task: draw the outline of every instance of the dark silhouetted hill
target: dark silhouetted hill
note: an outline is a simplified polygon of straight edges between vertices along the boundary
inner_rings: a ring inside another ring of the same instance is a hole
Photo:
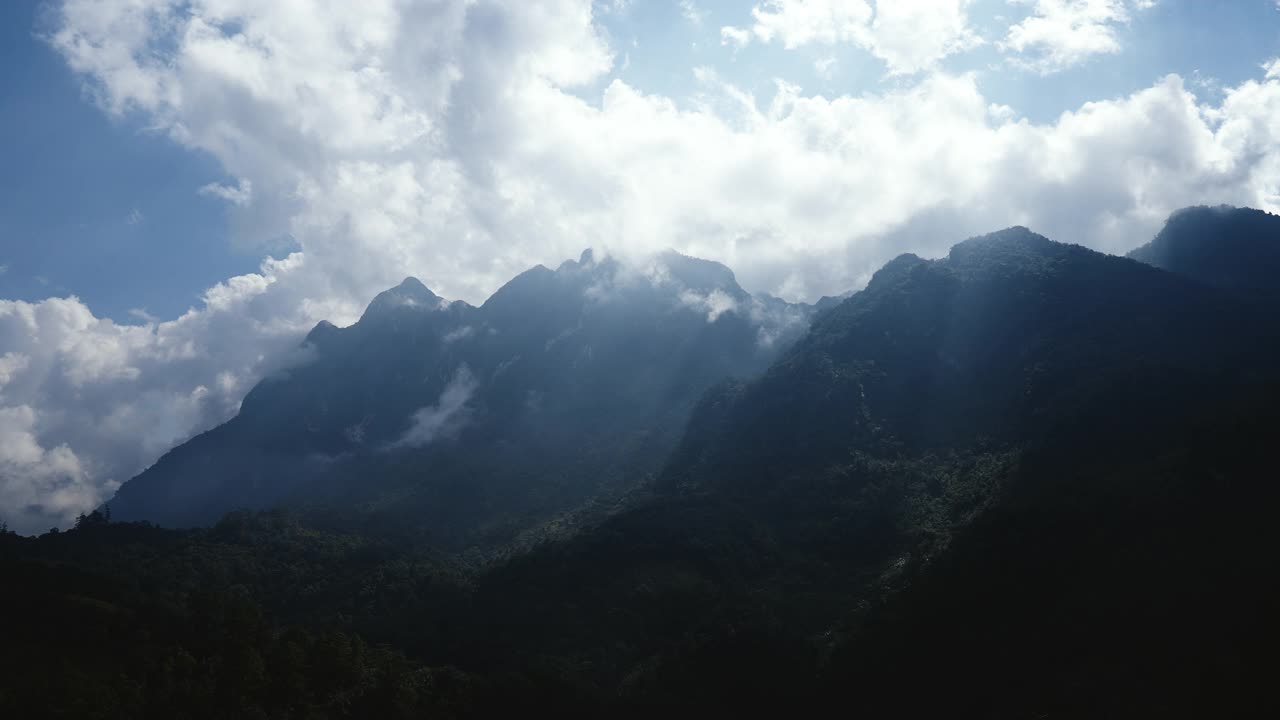
[[[1148,264],[1180,274],[1247,299],[1274,304],[1280,301],[1280,283],[1276,280],[1280,272],[1280,217],[1260,210],[1225,206],[1211,207],[1185,208],[1173,214],[1164,227],[1151,242],[1131,252],[1128,256]]]

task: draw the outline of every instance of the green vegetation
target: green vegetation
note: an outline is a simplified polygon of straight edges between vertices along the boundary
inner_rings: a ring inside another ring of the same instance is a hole
[[[6,717],[196,718],[259,717],[457,717],[467,709],[468,677],[450,668],[430,668],[398,651],[366,642],[350,628],[383,611],[365,597],[374,590],[420,601],[424,583],[446,582],[447,573],[428,573],[420,560],[384,554],[365,541],[306,530],[282,515],[232,515],[210,531],[174,532],[142,525],[110,523],[97,513],[82,519],[75,529],[38,538],[0,537],[0,571],[7,582],[0,609],[6,619],[5,650],[0,655],[0,713]],[[351,604],[358,604],[363,618],[350,615]],[[282,624],[282,617],[294,617],[298,622]],[[269,614],[264,608],[289,609]]]

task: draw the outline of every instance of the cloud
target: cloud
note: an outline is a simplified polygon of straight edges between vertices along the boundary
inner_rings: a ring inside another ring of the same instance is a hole
[[[199,195],[218,197],[234,205],[243,207],[249,205],[252,199],[252,182],[246,179],[240,179],[235,186],[216,183],[210,183],[203,186],[198,190]]]
[[[135,208],[129,212],[126,218],[127,225],[137,225],[142,223],[146,219],[142,212]]]
[[[1121,49],[1116,30],[1130,23],[1134,13],[1155,6],[1155,0],[1036,0],[1031,16],[1011,27],[999,46],[1002,50],[1019,54],[1016,63],[1045,75],[1061,71],[1085,62],[1098,55],[1118,53]]]
[[[840,43],[861,44],[869,40],[868,30],[874,15],[872,4],[864,0],[767,0],[752,9],[753,25],[747,28],[735,28],[745,40],[755,39],[767,43],[777,41],[790,49],[813,43],[829,45]]]
[[[886,63],[891,75],[912,74],[930,68],[946,56],[975,47],[983,42],[968,25],[967,10],[972,0],[768,0],[752,9],[753,24],[749,27],[722,27],[722,43],[743,47],[754,39],[766,43],[779,42],[789,49],[811,44],[832,45],[847,43],[863,48]]]
[[[150,313],[144,308],[133,308],[128,311],[129,315],[148,324],[154,324],[160,322],[160,319]]]
[[[441,437],[445,437],[457,432],[466,421],[467,413],[467,404],[478,387],[478,383],[468,368],[464,364],[458,368],[450,381],[443,390],[437,402],[433,405],[419,409],[411,417],[410,426],[402,436],[390,445],[387,449],[416,448],[426,446]]]
[[[761,298],[753,297],[749,311],[749,318],[758,325],[757,338],[758,345],[766,348],[774,346],[780,339],[787,338],[794,339],[807,329],[811,315],[799,306],[763,302]]]
[[[446,344],[452,343],[472,337],[475,331],[473,327],[469,325],[460,327],[449,332],[444,335],[443,340]]]
[[[814,61],[814,70],[817,75],[825,79],[829,79],[833,76],[838,65],[838,60],[833,57],[825,57]]]
[[[114,485],[102,487],[90,482],[80,459],[67,445],[43,448],[36,436],[38,412],[26,404],[10,407],[0,407],[0,508],[21,513],[9,529],[21,532],[30,532],[37,529],[30,521],[36,517],[54,518],[59,521],[99,502],[103,491],[113,491]]]
[[[3,398],[3,392],[4,388],[14,377],[17,372],[26,369],[31,359],[27,356],[16,352],[9,352],[0,357],[0,398]]]
[[[682,304],[698,312],[705,313],[707,322],[713,324],[723,313],[736,311],[738,307],[737,301],[731,296],[722,290],[717,288],[707,293],[700,293],[690,290],[685,290],[679,297]]]
[[[722,44],[740,48],[744,47],[750,43],[752,38],[751,32],[745,29],[731,26],[726,26],[721,28],[721,38]]]
[[[690,23],[695,26],[701,26],[707,16],[707,12],[699,8],[697,4],[692,0],[680,0],[679,5],[682,16]]]
[[[10,525],[28,532],[74,518],[176,443],[233,415],[246,389],[284,361],[315,322],[351,323],[371,297],[412,274],[444,297],[479,302],[511,276],[539,262],[553,267],[591,245],[626,259],[669,249],[726,263],[746,288],[797,300],[859,288],[884,261],[903,251],[935,256],[965,236],[1019,223],[1059,240],[1119,253],[1148,240],[1170,211],[1186,204],[1229,203],[1280,210],[1280,64],[1204,103],[1175,75],[1129,95],[1083,105],[1040,125],[992,103],[975,75],[926,71],[874,92],[827,97],[780,81],[770,95],[757,96],[704,69],[696,97],[676,100],[608,77],[615,57],[587,1],[371,0],[362,3],[130,0],[64,0],[49,39],[106,113],[127,116],[220,163],[225,174],[252,189],[252,203],[227,207],[247,236],[295,238],[300,250],[210,289],[196,308],[173,320],[122,326],[97,316],[75,297],[0,302],[0,349],[23,357],[0,392],[13,434],[50,454],[65,446],[80,468],[56,481],[30,476],[31,445],[14,440],[0,460],[10,491],[0,507]],[[94,490],[43,503],[54,481]],[[909,66],[937,53],[913,50],[902,55]]]
[[[67,523],[110,497],[116,487],[155,461],[165,451],[196,433],[233,416],[251,384],[292,359],[291,352],[310,325],[294,317],[281,317],[276,308],[302,300],[284,298],[293,291],[279,282],[301,268],[301,257],[266,263],[252,282],[237,277],[208,290],[202,306],[170,321],[123,326],[96,316],[76,297],[52,298],[37,302],[0,300],[0,389],[0,515],[15,530],[28,533]]]

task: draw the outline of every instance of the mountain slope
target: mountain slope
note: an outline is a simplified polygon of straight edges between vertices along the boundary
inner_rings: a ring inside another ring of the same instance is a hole
[[[1273,441],[1280,429],[1278,330],[1267,306],[1179,274],[1057,243],[1017,228],[962,242],[938,261],[905,256],[887,265],[864,290],[819,313],[809,332],[758,378],[721,382],[698,402],[683,439],[657,481],[593,523],[493,563],[474,563],[408,538],[319,530],[284,514],[232,514],[211,529],[173,531],[84,518],[73,531],[29,539],[0,534],[0,564],[19,581],[5,597],[24,619],[11,683],[0,682],[0,705],[35,706],[48,692],[25,686],[55,670],[62,707],[144,706],[134,688],[152,691],[166,709],[295,708],[318,716],[400,711],[503,718],[533,709],[561,717],[685,715],[1044,718],[1276,716],[1270,616],[1280,597],[1270,569],[1278,545]],[[611,416],[609,387],[640,407],[671,407],[653,396],[660,380],[732,361],[711,352],[751,333],[730,319],[764,312],[712,267],[697,264],[674,286],[670,267],[638,285],[585,259],[556,270],[531,270],[481,308],[450,307],[459,319],[424,318],[409,310],[434,299],[412,282],[394,291],[356,329],[317,328],[317,361],[257,390],[245,414],[297,457],[321,447],[331,465],[365,473],[309,476],[306,488],[355,503],[337,511],[383,525],[399,503],[413,522],[449,528],[448,507],[462,529],[503,511],[445,487],[502,487],[476,469],[527,466],[543,491],[563,468],[534,453],[564,426],[579,434],[549,453],[596,462],[583,448],[645,424]],[[394,402],[409,416],[346,433],[353,416]],[[345,373],[362,392],[326,394],[301,381]],[[558,362],[573,362],[573,378],[551,373],[529,349],[538,344]],[[497,348],[493,356],[458,345],[462,326]],[[610,338],[609,332],[638,333],[665,343],[658,349]],[[212,637],[184,619],[227,616]],[[400,376],[419,377],[426,358],[439,370],[422,390]],[[515,482],[493,495],[535,507]],[[580,297],[634,299],[587,312]],[[236,591],[212,606],[198,599],[233,582]],[[140,639],[142,652],[103,653],[112,644]],[[545,431],[531,421],[545,412],[565,418]],[[245,453],[250,443],[232,427],[221,430]],[[306,639],[307,625],[325,628],[329,640]],[[527,389],[555,389],[530,406]],[[411,350],[388,355],[388,336]],[[667,315],[678,303],[688,327]],[[386,644],[406,654],[365,651]]]
[[[1153,633],[1171,613],[1194,610],[1177,598],[1162,597],[1181,576],[1170,562],[1259,590],[1246,568],[1275,543],[1242,552],[1237,542],[1266,535],[1229,525],[1243,502],[1269,508],[1276,495],[1257,473],[1280,419],[1266,410],[1277,398],[1276,329],[1262,311],[1178,275],[1013,229],[962,242],[940,261],[904,256],[886,265],[865,289],[819,316],[809,331],[759,380],[721,385],[702,400],[650,500],[559,546],[544,547],[485,577],[475,604],[493,625],[494,643],[567,658],[636,707],[800,707],[819,699],[876,716],[944,711],[955,697],[961,715],[1024,717],[1070,699],[1071,681],[1018,666],[1016,651],[1048,662],[1056,655],[1094,691],[1066,708],[1091,717],[1117,697],[1138,704],[1159,673],[1130,688],[1116,682],[1144,658],[1136,638],[1110,635],[1136,606],[1161,607],[1160,619],[1140,626]],[[963,667],[966,651],[1038,686],[1042,697],[984,686],[982,666]],[[1120,582],[1107,554],[1109,548],[1140,565],[1154,563],[1143,580]],[[1093,644],[1088,653],[1056,645],[1070,637],[1055,628],[1076,612],[1091,616],[1073,629]],[[1211,626],[1190,620],[1201,635],[1176,658],[1204,658]],[[973,618],[947,610],[950,592],[963,593]],[[1188,688],[1172,688],[1154,707],[1176,707]],[[821,692],[803,679],[816,667],[829,680]],[[938,637],[910,631],[914,621],[938,623]],[[911,695],[918,685],[947,688],[958,695]],[[1169,676],[1183,681],[1205,665],[1198,659]],[[1220,608],[1230,603],[1211,587],[1199,595]],[[987,648],[971,620],[1004,645]],[[1234,552],[1248,559],[1223,567],[1218,560]],[[875,672],[879,651],[894,671]],[[946,645],[946,636],[975,644],[962,649]],[[927,662],[944,653],[961,667]],[[1102,661],[1113,650],[1118,658],[1114,673]],[[519,590],[518,608],[501,600]],[[1215,537],[1177,535],[1217,529]],[[1051,637],[1044,647],[1020,638]],[[906,639],[911,650],[888,651]],[[1053,564],[1037,567],[1036,552]]]
[[[723,265],[669,253],[641,271],[588,252],[553,271],[540,265],[511,280],[480,307],[442,300],[413,278],[377,297],[357,324],[343,329],[322,322],[306,339],[312,360],[262,382],[247,395],[237,418],[171,451],[154,466],[121,488],[109,506],[116,517],[179,525],[207,524],[233,508],[332,503],[357,507],[380,522],[428,530],[445,542],[479,533],[502,538],[603,493],[617,495],[656,470],[673,445],[693,403],[708,386],[728,376],[757,373],[806,325],[810,308],[750,297]]]
[[[1267,717],[1280,712],[1268,675],[1278,633],[1267,629],[1280,592],[1268,570],[1280,539],[1273,517],[1280,491],[1274,480],[1274,436],[1280,428],[1280,385],[1273,381],[1236,388],[1200,387],[1206,393],[1146,437],[1131,433],[1085,443],[1050,444],[1026,454],[998,500],[970,525],[958,531],[952,545],[903,592],[884,601],[853,624],[825,670],[827,702],[857,707],[869,716],[1075,717]]]
[[[1211,207],[1200,206],[1183,209],[1173,214],[1164,227],[1151,242],[1131,252],[1129,257],[1188,277],[1247,299],[1273,304],[1280,300],[1280,217],[1260,210],[1225,206]]]
[[[696,414],[689,435],[665,473],[664,483],[689,490],[754,488],[758,481],[772,483],[840,459],[854,449],[894,454],[983,442],[1024,442],[1098,422],[1119,423],[1125,413],[1152,413],[1158,403],[1178,400],[1145,395],[1148,387],[1164,386],[1177,377],[1247,368],[1265,355],[1255,335],[1266,326],[1265,317],[1216,292],[1138,263],[1050,241],[1020,227],[958,243],[946,258],[930,262],[906,254],[884,266],[865,289],[819,317],[808,334],[757,382],[708,399]],[[1109,418],[1092,415],[1101,407]]]

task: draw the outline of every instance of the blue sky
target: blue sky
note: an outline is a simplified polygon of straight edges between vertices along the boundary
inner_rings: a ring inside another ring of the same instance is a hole
[[[4,161],[0,165],[0,261],[9,268],[0,278],[0,296],[31,300],[74,292],[104,315],[125,322],[133,321],[132,308],[171,318],[195,304],[204,289],[225,278],[255,269],[260,258],[254,253],[238,251],[229,240],[226,210],[216,201],[196,195],[195,189],[224,176],[215,159],[180,148],[133,119],[110,119],[84,98],[82,82],[38,35],[37,11],[42,5],[34,0],[13,0],[0,5],[0,137],[4,137]]]
[[[369,0],[347,3],[312,0],[10,0],[0,10],[0,519],[25,532],[67,523],[184,439],[230,418],[256,380],[295,360],[299,342],[320,319],[350,324],[373,295],[412,274],[444,297],[480,303],[501,283],[538,262],[552,267],[592,246],[648,273],[655,253],[668,248],[729,264],[745,288],[799,301],[859,289],[882,263],[905,251],[932,258],[968,236],[1020,223],[1057,240],[1120,254],[1150,239],[1171,212],[1188,204],[1244,204],[1280,213],[1280,8],[1275,0]]]

